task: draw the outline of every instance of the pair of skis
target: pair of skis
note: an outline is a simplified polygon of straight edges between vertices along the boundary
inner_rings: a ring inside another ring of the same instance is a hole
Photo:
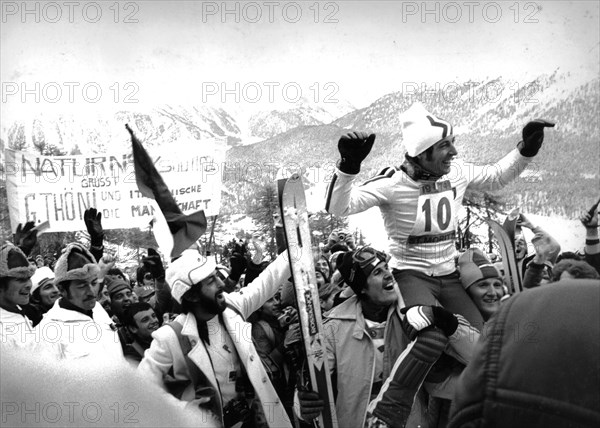
[[[304,189],[300,175],[295,174],[288,179],[278,180],[278,190],[281,212],[287,245],[288,254],[293,280],[306,359],[305,365],[308,369],[311,387],[325,403],[322,414],[312,422],[319,428],[338,428],[337,420],[325,345],[320,306],[312,249],[307,207]]]
[[[486,221],[491,228],[498,242],[501,254],[505,274],[504,277],[509,289],[510,294],[514,294],[523,291],[523,285],[522,276],[519,271],[515,251],[515,232],[517,223],[519,216],[519,212],[517,209],[510,212],[502,225],[488,218]]]

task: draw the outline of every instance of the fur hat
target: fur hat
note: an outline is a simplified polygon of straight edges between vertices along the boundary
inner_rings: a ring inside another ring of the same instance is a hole
[[[442,119],[437,118],[427,111],[423,105],[417,102],[401,115],[403,142],[407,155],[411,157],[417,156],[439,141],[453,134],[453,128],[450,123]]]
[[[182,296],[194,285],[202,281],[214,272],[217,266],[213,257],[206,258],[196,250],[185,250],[182,255],[170,264],[166,271],[166,281],[171,288],[171,292],[174,299],[180,304]]]
[[[355,294],[359,295],[361,290],[366,286],[367,279],[371,273],[379,263],[389,261],[390,257],[386,254],[380,251],[375,250],[370,247],[363,247],[353,251],[345,253],[341,262],[337,267],[345,282],[351,287]],[[361,267],[361,263],[355,261],[355,257],[361,260],[365,260],[365,265]],[[367,263],[366,262],[373,254],[375,257]]]
[[[55,275],[54,282],[57,287],[60,283],[72,280],[92,280],[98,277],[100,270],[93,255],[80,243],[75,242],[68,245],[64,250],[56,263],[54,271]]]
[[[55,276],[54,272],[47,266],[44,266],[37,269],[34,275],[31,277],[32,283],[31,293],[33,294],[34,291],[43,285],[50,281],[50,282],[54,280]]]
[[[468,248],[464,254],[460,256],[458,262],[461,280],[463,286],[465,290],[479,280],[487,278],[501,278],[501,276],[495,265],[489,261],[481,250],[476,248]]]
[[[0,248],[0,277],[20,278],[25,279],[30,278],[34,275],[36,268],[30,265],[25,254],[24,254],[20,248],[10,243],[7,243]]]
[[[131,290],[131,287],[129,283],[118,276],[106,276],[105,279],[105,285],[109,294],[112,300],[113,295],[125,289]]]

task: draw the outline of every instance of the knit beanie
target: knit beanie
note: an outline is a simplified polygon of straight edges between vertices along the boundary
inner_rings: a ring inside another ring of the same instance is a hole
[[[131,290],[131,286],[128,282],[117,276],[106,276],[105,279],[105,285],[110,297],[113,298],[113,295],[123,290],[127,289]]]
[[[154,294],[156,292],[155,291],[154,287],[145,285],[141,286],[137,285],[139,286],[134,287],[133,291],[140,299],[145,298]]]
[[[31,293],[33,294],[34,291],[45,284],[54,280],[55,276],[54,272],[47,266],[44,266],[37,269],[34,275],[31,277],[32,283]]]
[[[60,283],[72,280],[93,280],[98,277],[100,270],[93,255],[80,243],[75,242],[70,244],[64,249],[55,266],[54,272],[55,276],[54,281],[55,285],[59,285]]]
[[[30,265],[25,255],[20,248],[10,243],[5,243],[0,249],[0,277],[6,277],[27,279],[32,277],[37,269]]]
[[[461,280],[463,286],[465,290],[479,280],[487,278],[501,278],[501,276],[494,264],[489,261],[481,250],[476,248],[469,248],[464,254],[460,256],[458,262]]]
[[[403,142],[407,155],[411,157],[417,156],[439,141],[453,134],[453,127],[449,122],[438,118],[429,113],[421,103],[417,102],[401,115]]]
[[[181,304],[181,298],[191,287],[205,279],[215,271],[216,267],[216,263],[213,257],[206,257],[201,254],[195,249],[191,249],[183,251],[182,255],[170,264],[166,271],[166,281],[171,288],[171,292],[174,299]]]
[[[379,263],[389,261],[390,257],[386,254],[369,247],[362,247],[355,251],[347,252],[343,255],[342,261],[338,264],[337,268],[341,274],[344,280],[352,289],[356,295],[360,295],[360,291],[366,286],[367,279],[371,273]],[[354,260],[355,258],[364,261],[364,264]]]

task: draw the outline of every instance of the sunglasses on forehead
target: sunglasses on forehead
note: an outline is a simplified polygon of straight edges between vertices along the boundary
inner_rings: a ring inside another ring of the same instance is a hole
[[[377,265],[382,262],[387,263],[391,257],[385,253],[374,249],[370,247],[364,247],[357,250],[352,256],[352,268],[350,274],[350,282],[353,281],[357,269],[362,269],[367,277]]]

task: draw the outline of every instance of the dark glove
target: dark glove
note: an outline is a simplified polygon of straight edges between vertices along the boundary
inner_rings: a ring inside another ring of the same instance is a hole
[[[526,157],[532,157],[536,155],[541,147],[543,141],[544,135],[543,131],[544,127],[554,127],[555,124],[542,119],[536,119],[526,124],[522,132],[522,140],[517,146],[521,154]]]
[[[324,407],[324,402],[319,397],[318,393],[311,391],[299,391],[298,394],[301,415],[300,415],[303,420],[309,422],[318,417],[321,413]]]
[[[247,261],[244,252],[244,247],[236,244],[234,251],[230,260],[230,264],[231,268],[230,272],[229,277],[234,283],[237,283],[242,275],[246,269],[247,265]]]
[[[265,261],[259,264],[256,264],[251,261],[247,259],[247,264],[246,275],[244,281],[244,286],[246,286],[256,279],[268,265],[269,263]]]
[[[360,164],[367,156],[371,150],[375,140],[375,134],[368,134],[364,132],[351,132],[341,137],[338,143],[338,147],[341,157],[338,167],[340,171],[349,174],[358,174],[360,171]]]
[[[152,274],[155,279],[160,280],[164,280],[165,274],[165,270],[160,255],[152,248],[148,248],[148,255],[142,258],[141,262],[145,269]]]
[[[104,235],[103,228],[101,222],[102,214],[95,209],[97,208],[90,208],[85,211],[83,216],[86,227],[91,239],[91,245],[95,247],[102,247],[103,243]]]
[[[413,306],[400,309],[402,314],[406,314],[404,325],[405,330],[411,341],[418,335],[418,332],[432,325],[442,330],[442,331],[448,338],[455,332],[458,326],[458,320],[453,313],[439,306]]]
[[[451,312],[440,306],[432,306],[431,308],[433,312],[434,318],[434,325],[442,330],[444,334],[448,337],[455,333],[458,327],[458,318]]]
[[[25,223],[25,225],[19,224],[13,237],[13,243],[17,246],[22,250],[24,254],[28,256],[31,252],[35,246],[37,242],[37,233],[38,231],[34,229],[35,225],[34,221],[30,221]]]

